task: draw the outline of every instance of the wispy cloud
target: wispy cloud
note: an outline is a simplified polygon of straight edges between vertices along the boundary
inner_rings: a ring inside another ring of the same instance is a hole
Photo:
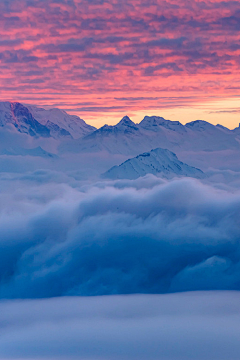
[[[240,108],[238,109],[233,109],[221,110],[211,111],[208,113],[216,113],[214,114],[223,113],[240,113]]]

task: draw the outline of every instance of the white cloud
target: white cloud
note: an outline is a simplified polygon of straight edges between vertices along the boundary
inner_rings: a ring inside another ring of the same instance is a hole
[[[15,189],[11,187],[1,195],[0,239],[0,267],[1,271],[0,286],[0,294],[1,298],[22,297],[43,297],[67,295],[90,295],[132,293],[156,293],[189,290],[239,289],[240,277],[239,225],[240,193],[223,191],[218,190],[192,179],[183,179],[167,182],[150,177],[133,182],[101,182],[94,184],[83,184],[73,188],[67,184],[45,183],[39,186],[28,187],[28,183],[19,182],[23,185]]]

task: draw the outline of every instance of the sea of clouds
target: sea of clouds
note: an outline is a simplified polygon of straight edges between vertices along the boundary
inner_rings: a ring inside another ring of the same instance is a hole
[[[178,179],[167,181],[151,176],[132,181],[80,182],[65,176],[53,171],[41,170],[29,174],[1,175],[2,192],[0,194],[0,298],[39,298],[75,295],[98,295],[144,293],[164,293],[195,290],[240,290],[240,248],[239,244],[240,226],[240,190],[221,190],[194,179]]]

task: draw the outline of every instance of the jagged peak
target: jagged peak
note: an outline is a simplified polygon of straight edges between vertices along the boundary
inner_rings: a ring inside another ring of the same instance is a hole
[[[127,115],[123,117],[120,121],[120,122],[115,125],[116,127],[123,126],[127,126],[136,127],[136,125]]]
[[[157,129],[162,127],[175,131],[177,127],[179,128],[180,126],[183,130],[184,128],[184,127],[179,121],[175,121],[167,120],[165,118],[158,116],[145,116],[143,120],[139,123],[139,126],[143,128],[148,130],[152,130],[156,131]]]

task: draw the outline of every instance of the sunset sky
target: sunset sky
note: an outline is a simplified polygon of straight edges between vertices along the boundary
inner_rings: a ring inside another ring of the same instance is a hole
[[[1,100],[16,101],[48,107],[59,107],[72,114],[77,114],[87,122],[98,127],[106,123],[115,125],[126,113],[137,123],[146,115],[158,115],[185,123],[197,119],[204,119],[215,124],[220,123],[231,128],[238,126],[240,119],[240,1],[156,0],[16,0],[1,0],[0,5],[0,59],[1,85],[0,90]]]

